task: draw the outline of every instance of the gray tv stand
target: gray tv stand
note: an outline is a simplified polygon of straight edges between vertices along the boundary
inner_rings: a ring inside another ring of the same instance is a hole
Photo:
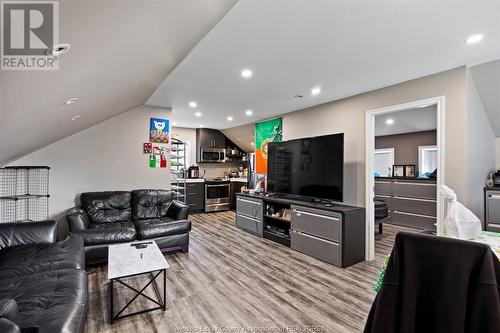
[[[253,195],[239,193],[236,200],[236,226],[241,229],[267,239],[274,241],[298,251],[340,267],[348,267],[364,260],[365,256],[365,208],[336,204],[332,206],[321,202],[312,202],[288,197]]]

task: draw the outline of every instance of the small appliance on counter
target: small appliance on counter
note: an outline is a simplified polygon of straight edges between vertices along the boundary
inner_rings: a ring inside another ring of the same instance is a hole
[[[487,186],[490,187],[500,187],[500,170],[498,170],[495,172],[490,174],[490,176],[486,183]]]
[[[187,178],[192,179],[199,178],[199,166],[198,166],[192,165],[194,166],[190,166],[187,171]]]

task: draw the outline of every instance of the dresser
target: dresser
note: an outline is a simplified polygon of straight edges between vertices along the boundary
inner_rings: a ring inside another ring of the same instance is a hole
[[[435,180],[415,178],[398,178],[383,177],[375,179],[375,200],[381,200],[387,203],[389,210],[389,217],[383,222],[386,223],[419,229],[428,229],[435,230],[437,221],[437,188]]]
[[[500,187],[486,187],[484,190],[485,197],[484,202],[485,200],[485,222],[484,229],[487,231],[500,232]]]

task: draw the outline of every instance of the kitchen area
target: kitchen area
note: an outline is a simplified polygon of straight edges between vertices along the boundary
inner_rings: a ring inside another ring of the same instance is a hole
[[[171,183],[172,190],[176,192],[178,200],[185,202],[189,207],[191,213],[200,212],[214,212],[235,209],[236,203],[236,194],[241,192],[242,188],[247,187],[254,188],[257,181],[255,170],[255,162],[254,153],[243,149],[232,141],[219,130],[206,128],[191,129],[187,128],[173,128],[171,155],[171,172],[172,176]],[[253,138],[247,138],[248,142]]]

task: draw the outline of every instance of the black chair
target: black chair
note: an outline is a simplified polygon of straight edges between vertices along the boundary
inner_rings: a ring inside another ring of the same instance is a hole
[[[379,225],[379,234],[383,234],[383,223],[385,219],[389,216],[388,211],[388,206],[386,202],[382,200],[376,200],[374,201],[375,211],[374,210],[375,218],[375,225]]]
[[[396,236],[395,244],[388,263],[380,289],[373,303],[365,328],[364,333],[419,332],[487,333],[498,333],[500,329],[500,262],[488,245],[475,242],[421,234],[400,232]]]

